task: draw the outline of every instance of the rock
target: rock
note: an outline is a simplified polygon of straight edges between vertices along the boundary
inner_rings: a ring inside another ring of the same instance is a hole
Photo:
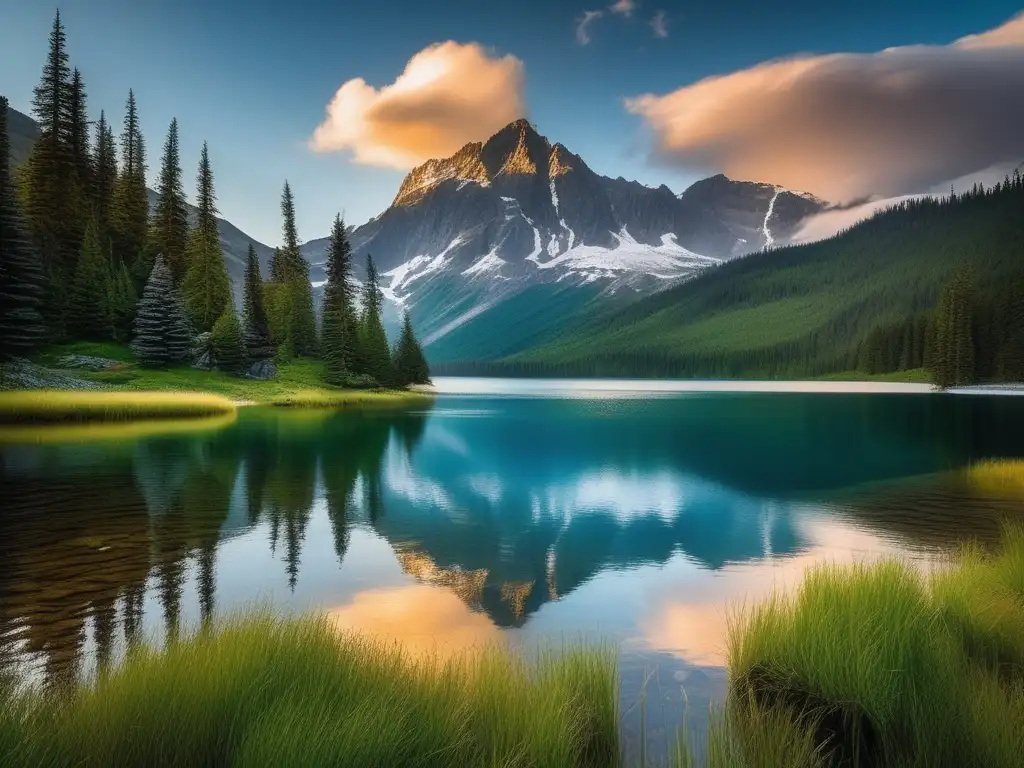
[[[118,361],[101,357],[82,355],[67,355],[58,359],[57,363],[60,368],[80,368],[95,371],[103,371],[118,367],[122,363]]]
[[[93,390],[106,388],[104,385],[70,376],[63,372],[41,366],[24,359],[16,359],[0,366],[0,389],[12,390],[17,389],[50,389],[73,390]]]
[[[271,359],[255,361],[249,368],[245,375],[250,378],[260,380],[269,380],[277,377],[276,363]]]

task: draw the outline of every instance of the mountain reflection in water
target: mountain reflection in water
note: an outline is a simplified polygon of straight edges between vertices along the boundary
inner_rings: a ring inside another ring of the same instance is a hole
[[[680,397],[645,400],[441,397],[431,410],[386,413],[244,410],[235,421],[189,431],[151,429],[104,440],[102,426],[89,436],[44,441],[25,434],[0,447],[3,508],[0,522],[0,667],[54,683],[119,658],[127,641],[144,635],[166,642],[195,624],[262,599],[286,609],[327,609],[342,627],[403,639],[412,649],[466,648],[483,641],[602,635],[644,655],[685,661],[675,680],[721,662],[726,605],[797,580],[805,567],[824,558],[847,559],[865,553],[934,551],[969,536],[994,538],[1002,515],[1020,513],[1022,499],[988,494],[963,482],[957,471],[978,458],[1024,457],[1024,399],[902,395],[691,393]]]

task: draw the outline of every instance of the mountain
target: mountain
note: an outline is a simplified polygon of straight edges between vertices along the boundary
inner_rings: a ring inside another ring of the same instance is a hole
[[[394,330],[403,308],[409,310],[430,362],[500,359],[551,343],[593,316],[627,307],[640,298],[661,292],[727,260],[786,243],[802,220],[828,206],[813,196],[762,183],[734,181],[720,175],[700,181],[678,196],[665,185],[654,188],[632,181],[599,175],[571,150],[540,135],[527,120],[516,120],[484,142],[469,143],[449,158],[430,160],[408,173],[389,208],[363,225],[349,228],[358,274],[368,253],[373,255],[382,274],[386,324]],[[229,274],[240,295],[248,244],[253,243],[265,271],[273,251],[224,219],[217,220]],[[39,130],[31,118],[11,109],[10,130],[15,163],[24,162]],[[323,284],[327,237],[303,243],[317,297]],[[150,190],[151,206],[158,197]]]
[[[32,118],[14,109],[9,107],[8,112],[8,133],[10,141],[11,158],[15,167],[19,166],[27,160],[32,146],[40,134],[38,126]]]
[[[975,285],[973,342],[977,376],[982,380],[1018,379],[1024,372],[1024,203],[1024,180],[1017,180],[982,193],[970,192],[951,199],[928,198],[904,202],[831,238],[811,244],[779,248],[732,261],[680,285],[620,307],[606,307],[526,351],[510,354],[497,363],[439,366],[434,373],[513,375],[616,375],[691,378],[803,378],[853,370],[876,373],[917,368],[924,364],[930,315],[942,288],[957,268],[971,266]]]
[[[265,275],[273,252],[272,248],[254,239],[224,219],[218,218],[218,229],[225,256],[226,265],[235,287],[236,299],[240,297],[247,257],[248,244],[252,243],[258,255]],[[27,160],[32,147],[39,135],[38,124],[30,117],[10,107],[8,113],[8,132],[11,143],[11,157],[16,168]],[[155,191],[148,190],[150,209],[154,206],[159,197]],[[197,210],[194,206],[188,205],[190,221],[194,224]]]
[[[721,175],[698,183],[678,197],[665,185],[653,189],[640,183],[601,176],[563,145],[543,137],[522,118],[507,125],[485,142],[468,144],[449,158],[430,160],[408,173],[388,210],[349,232],[357,265],[371,253],[384,279],[382,287],[392,309],[408,308],[431,361],[499,357],[542,343],[599,307],[618,306],[674,285],[726,260],[786,241],[802,219],[827,207],[821,200],[766,184],[734,182]],[[307,242],[302,251],[313,264],[314,282],[322,281],[326,239]]]

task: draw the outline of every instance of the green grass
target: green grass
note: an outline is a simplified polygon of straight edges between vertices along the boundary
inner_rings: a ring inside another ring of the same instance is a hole
[[[133,420],[138,419],[177,419],[232,414],[236,406],[230,399],[210,393],[156,392],[63,391],[59,390],[33,390],[29,391],[0,392],[0,424],[27,424]]]
[[[985,460],[973,464],[964,471],[969,484],[984,490],[991,492],[1019,497],[1024,499],[1024,460]]]
[[[948,567],[927,578],[909,564],[896,561],[842,567],[823,565],[810,572],[794,596],[778,595],[744,612],[732,624],[729,637],[731,697],[752,697],[761,708],[792,712],[814,723],[818,740],[854,765],[1019,767],[1024,748],[1024,612],[1024,529],[1010,528],[998,556],[987,555],[970,546]]]
[[[184,366],[162,369],[149,369],[138,366],[130,349],[118,344],[80,342],[51,348],[41,356],[40,362],[51,366],[64,356],[69,354],[97,356],[119,361],[120,365],[109,370],[97,372],[75,369],[67,372],[82,379],[100,383],[116,391],[200,392],[221,395],[237,402],[280,405],[317,404],[335,407],[350,405],[368,406],[372,404],[384,406],[422,403],[429,396],[422,393],[403,390],[347,390],[331,387],[324,383],[325,366],[321,360],[295,359],[279,365],[277,379],[261,381],[230,375],[217,371],[203,371]]]
[[[448,660],[411,658],[398,647],[340,634],[325,618],[281,619],[260,615],[230,620],[160,652],[138,647],[120,668],[51,699],[36,691],[7,697],[0,715],[0,762],[6,765],[58,766],[171,765],[300,766],[329,765],[374,766],[525,766],[558,768],[613,766],[618,760],[616,667],[611,650],[572,648],[528,658],[492,646]]]

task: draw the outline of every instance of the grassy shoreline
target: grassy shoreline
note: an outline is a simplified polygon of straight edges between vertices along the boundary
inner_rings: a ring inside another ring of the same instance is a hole
[[[48,423],[55,422],[176,418],[226,413],[241,405],[332,408],[385,408],[424,405],[432,401],[431,393],[414,390],[355,390],[333,387],[324,383],[324,365],[322,361],[298,359],[280,364],[276,379],[263,381],[182,366],[164,369],[146,369],[138,366],[130,349],[118,344],[84,342],[50,349],[39,358],[40,364],[61,375],[99,387],[90,390],[12,389],[0,392],[0,423]],[[100,358],[111,363],[105,370],[91,370],[61,364],[69,356]]]
[[[327,617],[282,618],[257,614],[215,623],[161,651],[136,646],[122,665],[51,696],[37,690],[0,692],[0,755],[26,765],[334,764],[614,768],[621,765],[616,655],[608,646],[567,648],[530,659],[498,646],[484,646],[450,657],[413,657],[397,646],[340,633]],[[850,566],[823,564],[811,570],[797,591],[779,594],[733,615],[729,636],[729,690],[725,704],[715,710],[699,751],[682,728],[669,762],[675,768],[704,764],[710,768],[822,768],[826,766],[947,766],[1014,768],[1024,748],[1024,527],[1008,528],[1001,550],[993,554],[969,545],[946,566],[926,573],[898,559]]]
[[[40,691],[9,693],[0,707],[0,760],[5,764],[47,766],[176,765],[333,765],[579,768],[617,763],[617,671],[610,650],[573,648],[528,658],[494,646],[452,659],[411,657],[397,646],[340,634],[326,617],[280,619],[264,614],[217,623],[161,652],[138,646],[121,666],[89,683],[51,697]]]

